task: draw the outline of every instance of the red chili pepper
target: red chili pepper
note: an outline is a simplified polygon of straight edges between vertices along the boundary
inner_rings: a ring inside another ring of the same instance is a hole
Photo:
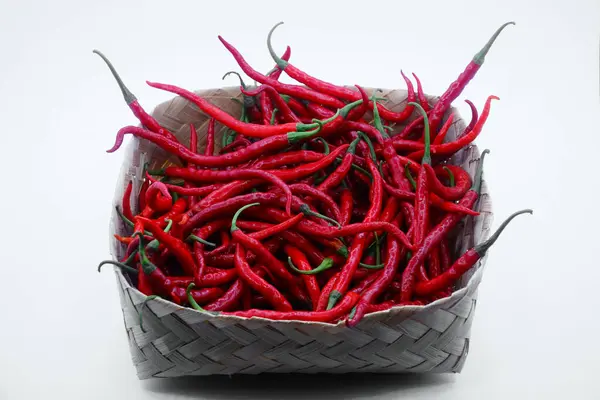
[[[434,139],[432,143],[432,145],[438,145],[443,143],[447,133],[452,125],[454,117],[454,114],[450,114],[448,118],[442,127],[437,135],[434,135]]]
[[[266,228],[254,233],[249,234],[249,236],[256,240],[260,241],[275,235],[284,233],[284,232],[298,224],[303,218],[304,214],[300,213],[295,216],[277,225],[272,225]]]
[[[297,286],[295,277],[291,274],[283,264],[257,240],[244,233],[237,227],[236,222],[240,214],[247,208],[253,206],[260,204],[258,203],[251,203],[240,208],[234,215],[231,224],[231,234],[232,238],[236,243],[240,244],[257,255],[257,257],[263,261],[265,266],[271,270],[276,275],[283,280],[283,282],[287,287],[295,298],[305,303],[308,303],[305,295],[301,289]]]
[[[207,156],[213,156],[214,154],[215,136],[215,124],[216,120],[214,118],[210,118],[207,129],[206,140],[204,155]]]
[[[426,168],[429,183],[431,190],[445,200],[458,200],[464,196],[469,189],[472,183],[472,181],[467,171],[458,166],[450,165],[438,166],[434,169],[428,164]],[[439,173],[449,176],[451,173],[454,179],[454,185],[450,187],[443,185],[439,180],[436,174]]]
[[[527,209],[515,213],[502,223],[496,232],[487,240],[473,247],[460,257],[454,263],[447,271],[435,278],[427,282],[423,282],[417,283],[415,290],[415,294],[422,296],[429,296],[453,284],[465,273],[474,266],[477,261],[481,259],[498,238],[509,222],[517,216],[526,213],[532,214],[533,210]]]
[[[452,103],[462,92],[466,86],[478,71],[484,62],[486,56],[494,42],[505,27],[509,25],[515,25],[515,22],[508,22],[499,27],[486,44],[473,58],[462,73],[459,76],[456,81],[452,83],[443,95],[438,99],[429,116],[430,127],[432,131],[436,131],[439,123],[440,123],[445,113]]]
[[[308,260],[301,250],[290,245],[285,245],[284,250],[288,256],[288,261],[294,264],[299,270],[306,271],[311,271],[312,269]],[[320,289],[315,276],[303,274],[302,277],[312,303],[312,309],[316,311],[320,295]]]
[[[245,251],[241,244],[237,242],[236,246],[235,257],[235,266],[241,278],[255,291],[263,295],[276,310],[281,311],[292,311],[292,306],[288,301],[277,289],[255,273],[250,267],[246,259]]]
[[[354,293],[348,293],[340,303],[332,309],[325,311],[299,311],[281,312],[269,310],[251,309],[252,310],[223,313],[225,315],[229,315],[247,318],[254,318],[252,317],[263,318],[273,320],[294,320],[299,321],[322,322],[326,323],[334,320],[350,311],[358,299],[358,295]]]
[[[187,181],[202,182],[210,182],[221,181],[226,182],[235,180],[256,179],[261,179],[271,183],[283,191],[287,198],[286,207],[286,212],[291,215],[292,193],[289,187],[275,174],[268,171],[253,169],[236,169],[227,171],[217,170],[199,170],[191,168],[171,167],[165,168],[165,175],[170,177],[181,178]]]
[[[329,106],[337,108],[344,106],[344,103],[331,96],[326,95],[306,88],[302,86],[291,85],[282,83],[266,76],[253,69],[245,60],[239,51],[220,36],[218,38],[233,56],[240,67],[250,78],[262,84],[267,84],[274,87],[278,92],[299,98],[312,101]]]
[[[441,269],[440,250],[439,246],[432,250],[429,256],[429,261],[428,265],[429,267],[428,271],[428,275],[432,280],[438,276],[442,273]]]
[[[352,278],[355,273],[365,248],[368,237],[366,231],[361,231],[354,240],[351,246],[348,258],[337,281],[334,289],[331,293],[329,298],[328,309],[332,308],[340,298],[347,290]],[[378,172],[375,162],[371,158],[367,158],[367,162],[370,172],[373,176],[373,181],[371,189],[371,205],[364,220],[365,222],[361,224],[355,224],[361,229],[379,217],[382,206],[382,198],[383,194],[381,177]],[[396,233],[403,237],[401,240],[411,246],[403,233],[393,225],[388,223],[384,223],[396,229]],[[347,236],[349,232],[341,233],[345,230],[349,231],[352,225],[348,225],[338,230],[339,236]]]
[[[361,281],[359,283],[356,287],[351,290],[351,292],[355,293],[360,295],[375,282],[381,275],[381,271],[377,271],[368,275]]]
[[[227,290],[223,296],[204,307],[205,310],[210,311],[232,311],[239,302],[243,295],[246,290],[246,285],[242,279],[237,279],[233,285]]]
[[[340,211],[341,217],[339,221],[342,226],[345,226],[351,223],[351,219],[353,207],[353,195],[351,191],[347,189],[343,189],[340,195]]]
[[[414,102],[413,106],[415,106],[424,119],[424,144],[425,148],[417,180],[414,209],[415,207],[413,237],[413,242],[416,247],[421,245],[429,229],[430,222],[429,209],[429,200],[430,196],[429,192],[427,174],[425,165],[431,165],[430,142],[430,134],[428,117],[425,110],[418,104]],[[420,270],[425,273],[424,267]]]
[[[297,166],[297,167],[291,170],[268,170],[274,175],[286,182],[297,180],[322,170],[331,164],[342,153],[348,149],[349,145],[346,144],[338,147],[328,155],[317,161],[312,163]]]
[[[236,139],[229,144],[222,148],[219,153],[224,154],[229,153],[242,148],[249,146],[251,143],[249,140],[242,137],[237,137]]]
[[[167,225],[167,220],[172,220],[174,221],[184,213],[187,207],[187,201],[183,198],[178,198],[168,212],[156,220],[156,223],[162,228]]]
[[[442,240],[440,243],[440,255],[441,271],[444,272],[449,268],[452,263],[449,246],[448,245],[447,240]]]
[[[162,182],[157,181],[151,184],[148,189],[146,193],[146,204],[156,212],[163,212],[167,211],[172,207],[173,201],[172,197],[167,188]]]
[[[475,105],[469,100],[465,100],[465,101],[469,106],[471,110],[471,116],[472,114],[471,120],[469,124],[465,129],[459,136],[459,137],[471,131],[474,127],[478,120],[478,111]]]
[[[143,269],[142,267],[138,268],[138,272],[137,277],[138,277],[137,288],[140,292],[147,296],[153,295],[155,293],[154,292],[150,283],[149,279]]]
[[[210,255],[206,254],[206,262],[216,267],[221,268],[234,268],[234,254],[230,254]],[[282,243],[278,237],[265,241],[264,245],[267,250],[272,253],[276,253],[279,249]],[[255,262],[257,258],[255,254],[249,251],[248,251],[246,255],[247,261],[251,264]]]
[[[280,69],[284,70],[290,77],[307,86],[321,93],[324,93],[345,100],[353,101],[358,99],[359,94],[347,88],[331,84],[313,77],[300,70],[288,62],[279,58],[273,49],[271,43],[271,37],[273,32],[282,22],[274,26],[269,33],[267,42],[270,53],[272,57]],[[398,122],[406,120],[410,116],[412,109],[409,111],[404,110],[400,113],[394,113],[380,106],[380,112],[386,120]],[[414,90],[409,80],[402,74],[406,81],[409,89],[409,96],[414,96]],[[315,101],[324,105],[326,103]],[[416,100],[411,98],[409,101]]]
[[[196,129],[194,125],[190,123],[190,143],[189,147],[191,152],[197,153],[198,139],[198,137]]]
[[[339,208],[332,198],[328,195],[322,191],[309,185],[299,183],[290,185],[290,189],[294,195],[305,195],[316,199],[320,201],[326,209],[330,211],[330,215],[334,220],[339,221],[341,217],[341,212]]]
[[[481,131],[489,115],[492,100],[499,100],[498,96],[489,96],[483,110],[480,118],[473,129],[468,133],[456,140],[451,142],[445,143],[431,147],[431,154],[439,156],[444,156],[449,157],[475,140]],[[423,157],[423,151],[419,150],[408,155],[409,158],[416,159]]]
[[[155,293],[161,296],[165,297],[169,296],[173,288],[175,287],[166,275],[154,264],[148,259],[145,249],[144,242],[140,237],[138,248],[138,252],[140,260],[140,267],[148,279],[147,281]]]
[[[414,72],[413,74],[412,74],[416,81],[417,85],[417,94],[419,101],[419,103],[423,109],[427,112],[429,112],[431,108],[423,91],[422,85],[420,80]]]
[[[422,244],[412,256],[402,275],[402,290],[400,294],[400,301],[405,302],[410,301],[414,293],[415,275],[416,269],[423,263],[431,250],[440,244],[440,243],[464,216],[454,213],[449,213],[431,230],[425,239]],[[473,186],[458,203],[462,206],[472,208],[475,204],[478,198],[482,183],[483,163],[484,157],[490,151],[486,149],[482,152],[477,171],[476,172]]]
[[[120,89],[122,91],[123,97],[129,107],[138,120],[146,127],[153,132],[163,135],[171,141],[178,142],[178,141],[175,135],[163,127],[149,114],[142,108],[137,99],[125,85],[114,67],[107,57],[98,50],[94,50],[93,52],[101,57],[108,67],[117,82]]]
[[[233,181],[222,186],[207,196],[188,210],[188,215],[191,216],[200,211],[208,207],[243,193],[262,183],[262,180],[250,180],[246,181]]]
[[[347,147],[347,151],[340,164],[335,171],[326,178],[317,188],[318,191],[324,192],[337,186],[342,182],[347,175],[351,168],[354,158],[355,151],[357,143],[361,140],[357,138]]]
[[[179,305],[191,304],[205,304],[213,301],[224,295],[224,291],[220,288],[205,288],[197,290],[186,290],[186,288],[178,287],[174,287],[170,293],[172,301]],[[190,285],[194,285],[192,282]]]
[[[125,190],[122,200],[122,211],[124,216],[131,221],[133,221],[133,214],[131,208],[131,195],[133,186],[133,182],[131,181],[130,180]]]

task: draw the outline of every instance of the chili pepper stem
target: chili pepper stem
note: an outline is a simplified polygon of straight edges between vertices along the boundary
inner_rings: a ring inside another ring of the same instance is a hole
[[[276,28],[281,25],[285,23],[284,22],[280,22],[271,28],[271,29],[268,34],[267,39],[267,45],[271,56],[277,65],[281,70],[285,70],[285,69],[289,63],[286,61],[280,58],[274,50],[272,46],[271,40],[272,36],[273,33]]]
[[[474,247],[474,251],[482,257],[488,250],[496,241],[499,237],[503,231],[512,220],[519,215],[524,214],[533,214],[533,209],[525,209],[524,210],[518,211],[509,216],[498,228],[487,240],[479,244]]]
[[[503,30],[503,29],[509,25],[516,25],[516,23],[511,21],[503,24],[500,28],[498,28],[482,49],[473,57],[473,62],[481,66],[484,62],[485,58],[491,47],[497,38]]]
[[[124,271],[128,272],[132,274],[137,274],[137,270],[131,267],[119,262],[111,260],[106,260],[101,262],[98,266],[98,272],[101,272],[101,269],[103,266],[108,264],[116,266],[120,268]]]
[[[126,86],[122,80],[120,76],[113,65],[103,53],[96,49],[92,52],[101,57],[106,64],[110,70],[113,76],[117,82],[125,100],[128,105],[136,101],[137,99],[133,94]]]
[[[251,207],[260,205],[261,204],[257,202],[255,203],[248,204],[238,209],[232,218],[230,231],[233,232],[239,229],[237,225],[237,221],[242,212],[247,209]]]
[[[328,304],[326,310],[329,310],[333,308],[342,296],[342,295],[339,291],[335,290],[331,290],[333,291],[330,293]]]

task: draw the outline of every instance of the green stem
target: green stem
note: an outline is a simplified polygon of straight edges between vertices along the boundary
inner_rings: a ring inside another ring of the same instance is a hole
[[[190,234],[187,239],[188,240],[192,240],[203,244],[208,246],[215,247],[216,247],[216,244],[212,242],[210,242],[197,236],[198,235]]]
[[[329,145],[325,139],[321,137],[319,137],[314,140],[321,142],[323,146],[325,155],[329,155],[330,153],[330,149]]]
[[[102,267],[103,266],[108,264],[116,266],[122,269],[122,270],[131,274],[137,274],[137,270],[129,266],[119,262],[111,260],[103,260],[98,266],[98,272],[100,272]]]
[[[455,179],[454,175],[450,169],[448,167],[444,166],[443,169],[448,173],[449,181],[449,185],[450,187],[454,187],[455,185]]]
[[[270,125],[274,125],[275,123],[276,114],[278,111],[277,107],[276,109],[275,107],[272,112],[271,118],[270,121]]]
[[[196,301],[193,297],[191,293],[191,291],[195,286],[196,285],[192,282],[187,286],[186,291],[186,293],[189,304],[196,310],[201,311],[205,311]]]
[[[271,41],[272,35],[275,29],[279,26],[283,24],[283,22],[279,22],[269,31],[267,39],[267,44],[269,52],[271,56],[279,68],[283,70],[287,67],[288,63],[288,62],[280,58],[274,50]]]
[[[416,190],[416,186],[417,186],[416,182],[413,177],[410,170],[408,162],[405,166],[404,171],[406,176],[414,190]]]
[[[105,55],[98,50],[93,50],[93,52],[102,58],[110,70],[113,76],[117,82],[119,87],[126,102],[129,105],[138,100],[125,85],[117,72],[115,68]]]
[[[386,131],[382,123],[379,112],[377,106],[376,100],[374,97],[373,102],[373,109],[374,125],[376,129],[380,132],[384,139],[389,139],[389,136]]]
[[[160,244],[158,240],[157,239],[153,239],[146,247],[146,250],[157,250]],[[169,233],[170,230],[172,226],[172,220],[168,219],[166,219],[167,223],[167,225],[164,231],[165,233]]]
[[[325,258],[320,265],[313,269],[307,271],[298,269],[293,263],[291,257],[288,257],[288,265],[289,265],[291,269],[300,274],[307,275],[314,275],[324,271],[331,268],[333,265],[333,260],[330,258]]]
[[[508,22],[503,24],[500,28],[498,28],[482,49],[474,56],[473,61],[476,64],[481,65],[484,63],[485,57],[489,51],[491,47],[497,38],[503,30],[503,29],[509,25],[516,25],[515,22]]]
[[[248,204],[244,206],[237,210],[232,219],[230,232],[231,231],[232,232],[239,229],[236,224],[239,217],[244,210],[254,206],[257,206],[261,204],[257,202],[254,203]]]
[[[239,73],[235,71],[229,71],[223,75],[222,80],[225,80],[225,78],[232,74],[236,75],[239,79],[241,87],[245,90],[247,89],[247,85],[245,83],[243,79]]]
[[[311,216],[319,218],[324,220],[338,227],[339,228],[341,228],[341,224],[337,221],[331,218],[317,212],[311,210],[307,204],[303,204],[300,208],[300,212],[307,216]]]
[[[373,144],[369,137],[363,132],[361,131],[357,131],[357,135],[366,142],[367,145],[369,149],[370,155],[373,161],[376,162],[377,160],[376,155]]]
[[[487,251],[496,241],[500,235],[507,226],[516,216],[527,213],[529,214],[533,214],[533,210],[529,209],[518,211],[509,216],[490,237],[485,241],[475,246],[473,250],[482,257]]]
[[[424,119],[423,123],[424,127],[424,154],[422,160],[422,164],[431,164],[431,158],[430,145],[431,147],[430,138],[430,129],[429,120],[426,112],[420,104],[413,102],[409,102],[408,105],[414,106]]]

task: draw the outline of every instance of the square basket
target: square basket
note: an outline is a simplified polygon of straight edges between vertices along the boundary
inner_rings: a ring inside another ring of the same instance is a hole
[[[459,282],[451,297],[438,300],[425,306],[405,306],[366,315],[356,328],[349,328],[342,321],[336,325],[321,323],[275,321],[256,318],[248,319],[230,316],[214,316],[158,298],[147,302],[143,308],[143,327],[140,326],[139,313],[146,297],[115,267],[124,321],[132,357],[139,379],[196,375],[279,373],[338,373],[361,372],[381,373],[424,372],[461,372],[468,353],[470,329],[474,316],[478,286],[481,280],[486,256]],[[119,205],[128,180],[134,181],[134,193],[138,193],[142,180],[143,165],[149,161],[151,168],[159,167],[167,160],[175,162],[173,157],[151,143],[134,138],[124,150],[125,154],[114,198],[114,205]],[[199,148],[204,145],[208,117],[185,99],[177,97],[156,107],[152,115],[184,143],[189,143],[189,124],[194,123],[199,135]],[[493,216],[485,180],[477,206],[480,216],[465,218],[458,228],[454,251],[459,254],[488,237]],[[233,115],[241,115],[240,105],[230,99],[242,97],[238,88],[223,88],[196,92]],[[452,163],[463,167],[473,177],[480,155],[476,145],[471,145],[452,157]],[[110,225],[110,247],[113,258],[118,259],[124,255],[125,248],[113,238],[112,233],[126,234],[126,230],[113,207]],[[396,112],[406,106],[406,90],[384,90],[382,96],[388,100],[382,103]],[[451,109],[455,120],[445,139],[449,142],[465,129],[465,124],[455,109]],[[216,146],[225,128],[217,124]],[[132,208],[138,203],[133,195]]]

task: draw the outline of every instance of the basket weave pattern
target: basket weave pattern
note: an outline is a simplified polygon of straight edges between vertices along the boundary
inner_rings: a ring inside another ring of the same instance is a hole
[[[357,327],[351,329],[340,323],[336,325],[317,323],[274,321],[210,315],[160,299],[148,301],[143,308],[143,328],[140,324],[139,313],[145,298],[119,270],[115,267],[124,321],[132,357],[139,379],[155,377],[175,377],[189,375],[280,373],[337,373],[360,372],[393,373],[404,372],[460,372],[468,355],[470,330],[474,315],[478,287],[483,273],[486,257],[477,264],[477,268],[463,278],[453,295],[423,307],[403,307],[367,315]],[[125,157],[114,198],[114,205],[119,204],[128,181],[134,180],[134,194],[140,190],[143,163],[150,162],[151,168],[160,167],[165,160],[176,161],[173,157],[150,143],[133,139],[124,151]],[[153,113],[155,118],[178,137],[182,143],[189,143],[189,124],[193,122],[199,134],[199,147],[203,147],[208,119],[198,108],[180,97],[158,106]],[[489,235],[493,216],[485,180],[479,204],[480,217],[464,219],[458,230],[455,252],[459,253],[486,239]],[[240,106],[230,99],[241,95],[236,87],[197,92],[233,115],[240,115]],[[479,150],[473,145],[456,154],[451,162],[463,167],[473,176],[479,160]],[[112,233],[126,234],[126,229],[114,211],[110,225],[110,245],[113,258],[122,258],[125,249],[113,239]],[[405,106],[406,92],[401,90],[384,91],[388,109],[399,110]],[[464,121],[456,113],[453,126],[448,133],[447,140],[453,140],[465,127]],[[217,140],[225,129],[217,123]]]

